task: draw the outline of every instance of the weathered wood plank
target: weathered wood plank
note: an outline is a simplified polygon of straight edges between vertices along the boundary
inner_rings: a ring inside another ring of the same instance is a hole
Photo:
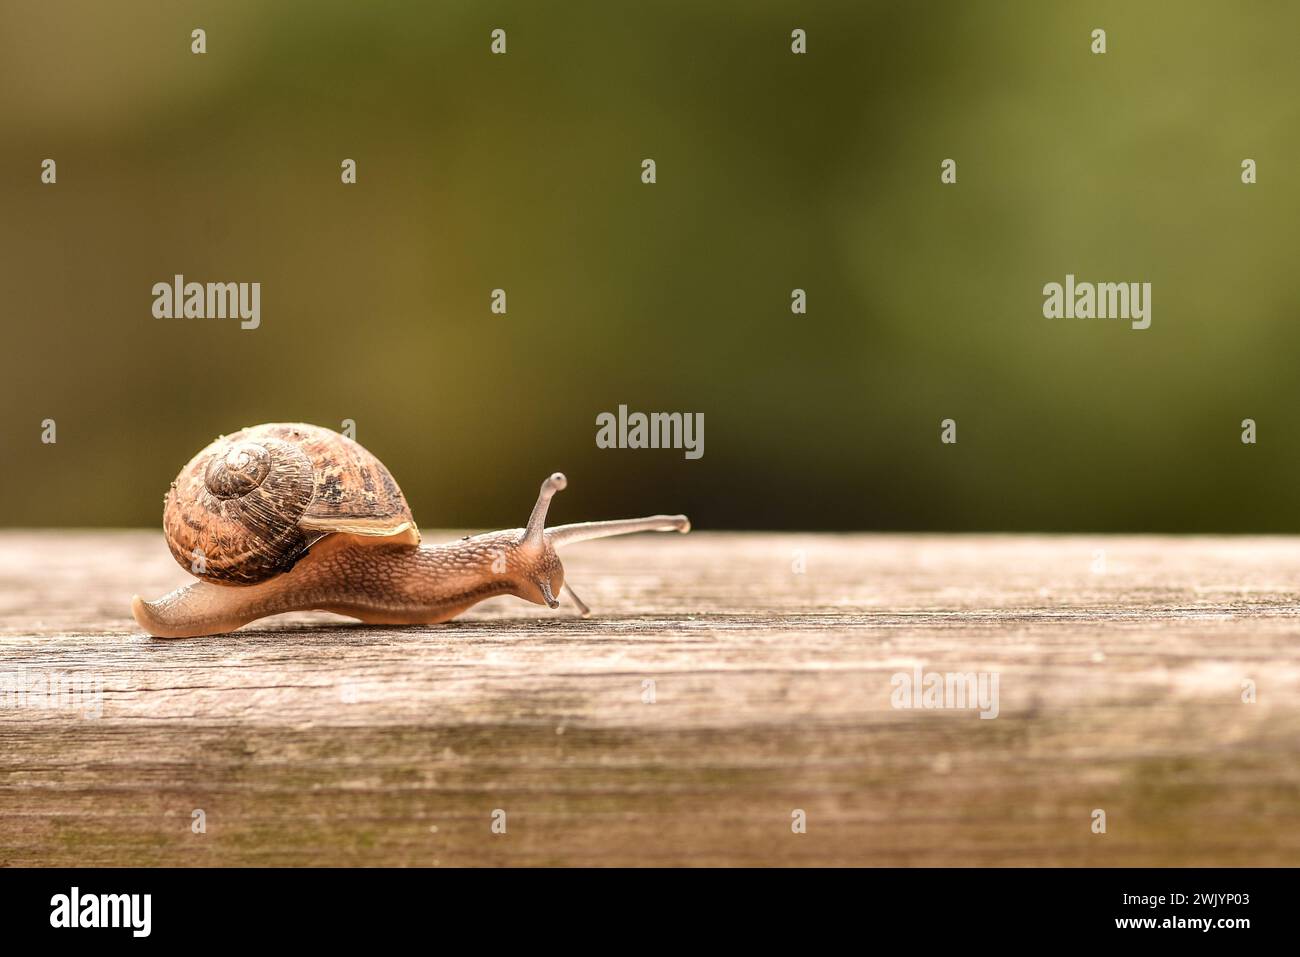
[[[597,614],[586,621],[505,598],[445,626],[397,629],[356,626],[326,615],[296,615],[217,638],[166,642],[141,635],[126,610],[133,591],[152,596],[185,581],[155,532],[0,532],[0,674],[99,676],[104,690],[100,717],[0,700],[0,864],[1118,864],[1300,864],[1300,540],[1288,538],[738,535],[650,536],[578,546],[565,556],[570,578]],[[912,670],[998,673],[1000,716],[892,708],[891,675]],[[1107,810],[1107,834],[1090,832],[1092,809]],[[491,813],[507,811],[507,834],[490,833]],[[794,808],[807,812],[808,833],[790,832]],[[191,833],[192,811],[206,812],[207,833]],[[1244,680],[1257,683],[1258,701],[1242,703]],[[655,681],[655,703],[642,701],[645,681]],[[791,571],[799,551],[807,573]]]

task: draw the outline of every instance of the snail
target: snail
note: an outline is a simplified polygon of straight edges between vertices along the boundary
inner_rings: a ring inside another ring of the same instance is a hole
[[[557,608],[556,594],[565,593],[584,617],[590,612],[567,583],[556,549],[576,542],[644,531],[690,531],[690,521],[682,514],[544,527],[550,500],[568,484],[559,471],[546,478],[525,527],[482,534],[441,545],[424,545],[402,492],[384,465],[358,443],[336,432],[306,424],[264,424],[221,437],[199,452],[182,470],[165,497],[163,522],[168,548],[179,563],[201,579],[154,601],[132,598],[132,612],[139,625],[155,637],[188,637],[229,632],[260,618],[288,611],[325,610],[375,624],[432,624],[448,620],[484,599],[505,594]]]

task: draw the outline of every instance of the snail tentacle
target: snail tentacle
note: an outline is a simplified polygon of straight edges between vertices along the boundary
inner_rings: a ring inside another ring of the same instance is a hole
[[[546,531],[546,539],[555,548],[568,544],[647,531],[674,531],[685,534],[692,528],[688,516],[680,515],[658,515],[632,519],[587,522],[556,526]]]

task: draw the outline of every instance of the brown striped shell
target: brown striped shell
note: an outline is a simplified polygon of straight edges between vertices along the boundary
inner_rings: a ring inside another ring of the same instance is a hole
[[[419,532],[402,492],[384,465],[358,443],[330,430],[302,423],[278,423],[254,426],[219,438],[198,453],[181,471],[165,498],[163,522],[167,543],[176,561],[202,579],[224,584],[254,584],[291,568],[305,552],[325,535],[339,533],[419,543]]]

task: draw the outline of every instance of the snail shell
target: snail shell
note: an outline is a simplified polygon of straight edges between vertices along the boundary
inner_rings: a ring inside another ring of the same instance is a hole
[[[339,533],[419,543],[419,533],[404,495],[384,465],[359,444],[333,431],[302,423],[258,425],[217,439],[201,451],[183,468],[165,498],[163,522],[167,544],[178,563],[204,580],[226,584],[254,584],[290,569],[312,545],[327,535]]]

